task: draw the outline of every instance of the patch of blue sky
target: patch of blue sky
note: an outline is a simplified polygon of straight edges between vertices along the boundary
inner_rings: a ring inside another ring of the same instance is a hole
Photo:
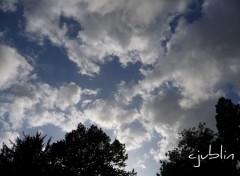
[[[37,58],[37,65],[36,72],[39,77],[43,82],[47,83],[52,86],[57,87],[58,87],[64,83],[75,82],[75,83],[79,81],[80,76],[78,73],[78,69],[75,63],[68,59],[64,48],[61,48],[53,45],[48,41],[46,41],[44,47],[45,48],[43,52],[39,53],[38,57]]]
[[[83,88],[94,89],[102,89],[101,94],[105,97],[111,92],[116,90],[116,85],[122,81],[128,82],[131,81],[136,81],[142,78],[139,71],[141,65],[140,63],[130,64],[126,67],[122,67],[119,62],[118,58],[115,58],[107,62],[100,65],[100,73],[94,77],[89,77],[78,73],[78,69],[75,63],[74,63],[68,59],[64,50],[58,47],[53,46],[49,43],[45,51],[38,56],[38,63],[39,67],[37,71],[42,80],[47,83],[52,84],[57,82],[57,84],[68,81],[69,82],[75,82]]]
[[[203,4],[205,0],[192,0],[188,7],[187,11],[183,14],[184,18],[186,19],[188,23],[192,23],[198,20],[203,16],[202,7]]]
[[[117,85],[122,81],[124,81],[127,83],[131,81],[135,82],[143,78],[139,70],[141,66],[141,63],[130,64],[126,67],[122,67],[117,57],[116,57],[109,61],[101,65],[100,66],[100,73],[94,77],[89,77],[78,73],[78,68],[74,63],[67,59],[67,57],[63,50],[57,47],[49,45],[45,52],[44,52],[38,56],[38,66],[37,73],[41,79],[43,81],[53,86],[59,86],[63,83],[74,82],[83,88],[88,89],[100,89],[99,97],[107,99],[113,98],[114,94],[117,89]]]
[[[19,4],[19,6],[15,12],[13,13],[2,13],[4,12],[0,11],[0,20],[1,21],[0,26],[0,31],[4,33],[4,35],[1,39],[1,43],[4,43],[16,48],[17,48],[20,53],[24,53],[29,54],[30,48],[35,50],[39,50],[41,47],[34,42],[32,42],[24,35],[24,31],[25,21],[23,14],[23,9]]]
[[[83,30],[83,29],[80,23],[76,20],[70,17],[67,17],[62,14],[60,17],[59,21],[59,25],[61,28],[66,27],[67,31],[67,32],[66,36],[67,35],[69,39],[75,39],[78,35],[79,31]]]
[[[135,95],[137,96],[134,96],[127,106],[126,109],[137,109],[135,110],[140,111],[143,101],[143,98],[139,95]]]
[[[229,84],[225,86],[225,88],[226,96],[225,94],[226,98],[227,98],[231,99],[234,104],[235,102],[235,104],[240,102],[240,97],[236,90],[235,89],[233,85]]]
[[[29,128],[27,124],[23,124],[23,125],[20,132],[19,130],[20,138],[23,138],[23,135],[34,135],[37,133],[35,132],[40,132],[43,136],[47,136],[45,138],[45,142],[47,142],[51,137],[51,141],[52,143],[57,141],[59,140],[63,140],[66,133],[59,127],[55,125],[51,124],[47,124],[43,126],[39,127]]]
[[[117,85],[122,81],[124,81],[127,83],[132,82],[130,81],[136,82],[141,79],[143,78],[139,70],[141,67],[141,63],[137,62],[138,63],[131,63],[126,67],[122,67],[117,57],[114,57],[114,58],[106,63],[102,64],[100,67],[100,74],[90,80],[90,82],[96,86],[97,87],[101,89],[101,93],[100,91],[101,96],[107,98],[107,99],[112,98],[113,98],[114,94],[117,89]]]

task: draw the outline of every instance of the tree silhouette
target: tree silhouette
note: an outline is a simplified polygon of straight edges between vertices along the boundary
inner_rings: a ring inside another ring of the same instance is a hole
[[[39,132],[34,136],[24,136],[24,139],[19,139],[19,137],[10,149],[4,144],[0,154],[0,175],[8,176],[19,175],[28,175],[51,176],[55,175],[62,176],[108,176],[112,175],[121,176],[133,176],[137,174],[133,171],[129,172],[125,171],[126,162],[128,155],[126,154],[125,145],[116,140],[115,139],[112,143],[110,138],[100,129],[96,126],[92,125],[88,130],[83,124],[79,124],[76,130],[66,134],[64,139],[51,144],[49,139],[46,145],[44,145],[45,135],[43,138]]]
[[[175,176],[179,175],[190,176],[214,175],[223,176],[235,176],[240,175],[239,169],[236,166],[239,159],[240,143],[239,141],[240,137],[239,124],[240,126],[240,108],[239,104],[235,105],[228,99],[221,97],[216,106],[216,117],[218,133],[214,133],[211,129],[205,127],[204,123],[199,124],[198,128],[192,128],[185,130],[179,134],[179,142],[177,148],[171,150],[166,153],[168,160],[160,160],[161,165],[160,170],[160,175],[158,172],[156,176]],[[230,157],[226,159],[230,154],[234,154],[234,157]],[[221,147],[222,149],[222,157],[221,154]]]
[[[44,141],[45,135],[43,138],[40,133],[38,133],[34,136],[25,136],[24,134],[24,139],[17,138],[15,143],[12,142],[12,148],[7,147],[4,143],[0,154],[0,175],[8,176],[19,175],[35,175],[39,176],[45,174],[45,167],[47,163],[46,155],[50,148],[50,140],[48,141],[46,145],[44,145]]]
[[[218,101],[218,102],[216,106],[216,115],[215,117],[217,122],[217,126],[219,137],[219,138],[228,151],[235,153],[235,162],[237,162],[237,160],[240,160],[240,105],[238,104],[233,104],[231,100],[230,99],[226,99],[222,96]]]
[[[79,124],[76,130],[66,134],[65,139],[53,144],[51,148],[51,155],[52,161],[57,167],[62,169],[62,173],[66,175],[72,176],[79,175],[88,175],[99,176],[103,175],[105,176],[116,175],[123,176],[134,175],[134,172],[126,172],[124,169],[126,165],[125,162],[127,160],[128,156],[125,149],[125,145],[120,143],[118,140],[114,140],[111,144],[111,139],[100,129],[96,126],[92,125],[88,130],[81,124]]]

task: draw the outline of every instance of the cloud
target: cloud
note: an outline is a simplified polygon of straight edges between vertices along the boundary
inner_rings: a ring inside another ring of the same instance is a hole
[[[72,82],[68,84],[63,85],[58,88],[54,88],[47,84],[40,83],[35,85],[32,85],[32,89],[30,93],[31,93],[34,98],[35,102],[34,106],[29,110],[25,112],[29,117],[27,120],[28,125],[31,127],[43,126],[48,124],[52,124],[61,128],[65,131],[68,131],[74,128],[77,124],[81,122],[83,123],[86,119],[84,115],[81,111],[77,106],[81,100],[81,96],[84,95],[84,92],[94,92],[93,90],[91,91],[90,90],[86,91],[74,83]],[[83,101],[87,101],[89,99],[83,99]]]
[[[0,47],[0,76],[1,74],[0,81],[0,90],[3,90],[9,88],[11,85],[23,82],[28,78],[28,76],[33,69],[33,68],[26,60],[26,59],[17,52],[16,49],[6,45],[1,44]]]
[[[15,134],[24,127],[30,129],[38,127],[42,127],[50,124],[58,127],[63,131],[70,131],[75,128],[77,124],[85,122],[86,118],[77,105],[82,101],[86,101],[90,100],[89,97],[84,98],[85,95],[96,95],[96,91],[88,89],[83,89],[74,83],[65,84],[59,87],[55,88],[45,83],[39,82],[32,82],[28,81],[23,83],[19,84],[12,85],[10,89],[0,96],[0,115],[1,119],[0,123],[1,129],[1,133],[6,134],[7,137],[1,136],[1,140],[3,141],[12,134],[13,137],[11,139],[16,136]]]
[[[126,148],[129,152],[129,150],[133,150],[141,147],[143,143],[150,140],[151,138],[151,133],[148,131],[141,125],[139,126],[138,124],[137,126],[133,124],[130,124],[129,127],[120,129],[116,133],[117,138],[123,143],[126,145]]]
[[[17,8],[17,3],[20,1],[16,0],[1,0],[0,3],[0,10],[4,12],[15,12]]]
[[[32,74],[33,68],[22,55],[18,53],[16,49],[7,45],[0,44],[0,88],[1,93],[0,100],[0,140],[0,145],[1,147],[3,142],[8,145],[10,144],[10,140],[15,141],[13,140],[20,135],[16,129],[20,127],[24,119],[23,115],[26,108],[31,108],[33,102],[27,97],[20,97],[16,100],[12,94],[8,94],[8,89],[14,87],[14,86],[23,84],[27,81],[31,79],[30,75]],[[19,92],[21,91],[19,88]]]
[[[60,127],[64,131],[71,131],[77,124],[86,120],[84,114],[76,107],[80,101],[89,101],[97,95],[98,90],[84,89],[72,82],[62,85],[59,87],[55,88],[48,84],[40,82],[35,75],[33,67],[29,64],[27,58],[23,56],[14,48],[7,45],[1,44],[0,47],[0,72],[1,76],[0,81],[0,88],[1,92],[0,101],[0,113],[1,121],[0,119],[1,133],[1,143],[5,141],[7,143],[6,138],[14,139],[18,134],[18,132],[23,126],[29,128],[41,127],[50,124]]]
[[[237,17],[239,12],[237,9],[238,2],[234,1],[231,3],[214,1],[211,3],[205,3],[203,7],[204,16],[196,22],[189,24],[184,18],[180,18],[179,23],[174,34],[172,34],[168,42],[168,48],[166,56],[159,55],[158,61],[153,67],[153,69],[142,69],[141,71],[145,78],[136,85],[127,85],[129,88],[121,90],[128,96],[125,96],[129,99],[137,94],[141,94],[150,93],[155,89],[165,84],[171,83],[178,88],[182,96],[179,102],[182,108],[190,108],[199,103],[218,96],[224,93],[226,85],[233,83],[235,90],[239,90],[239,85],[237,77],[239,70],[239,49],[238,51],[239,41],[235,39],[239,34],[239,25],[236,25],[239,20]],[[225,6],[229,11],[222,11]]]
[[[11,142],[10,141],[14,142],[16,138],[20,136],[17,132],[13,132],[10,131],[3,133],[0,134],[0,148],[2,148],[3,143],[7,145],[7,146],[11,145]]]
[[[239,91],[239,85],[237,76],[240,70],[239,66],[240,64],[238,58],[240,54],[238,48],[240,42],[236,39],[239,34],[239,29],[240,25],[236,25],[238,20],[239,12],[236,7],[239,3],[236,0],[231,3],[227,2],[222,2],[214,1],[211,3],[205,3],[203,7],[204,16],[199,20],[189,25],[183,17],[181,19],[175,33],[171,37],[168,42],[170,45],[165,57],[159,57],[156,65],[151,69],[146,70],[142,68],[142,73],[146,77],[135,85],[127,85],[122,88],[121,93],[126,95],[127,99],[129,100],[136,95],[139,94],[145,97],[152,94],[154,91],[161,91],[161,87],[169,83],[173,85],[180,94],[178,104],[184,109],[190,109],[201,102],[215,99],[226,92],[226,85],[232,84],[235,91]],[[229,11],[222,11],[225,6]]]
[[[49,124],[53,125],[60,128],[61,130],[65,132],[69,132],[75,128],[76,128],[77,124],[82,123],[84,123],[86,120],[85,116],[83,115],[81,111],[80,111],[74,107],[72,107],[66,112],[61,112],[54,110],[49,109],[45,109],[41,111],[39,110],[36,112],[32,111],[30,115],[31,115],[30,118],[27,119],[27,122],[30,128],[42,127]]]
[[[141,147],[143,143],[151,139],[151,131],[149,131],[141,124],[141,120],[142,118],[140,113],[135,109],[124,108],[124,106],[118,102],[114,100],[108,100],[98,99],[93,102],[92,101],[84,111],[84,115],[85,114],[87,119],[89,119],[92,123],[96,123],[97,125],[106,129],[114,130],[114,134],[117,138],[119,140],[126,145],[127,150],[133,150]]]
[[[159,54],[159,44],[164,35],[169,32],[169,27],[165,20],[169,18],[169,13],[182,13],[187,6],[188,0],[170,2],[166,0],[152,0],[148,2],[135,0],[131,1],[121,1],[117,2],[110,0],[105,0],[100,2],[96,1],[88,1],[82,0],[80,1],[72,0],[67,3],[64,1],[31,1],[25,0],[24,3],[25,8],[24,15],[26,19],[26,32],[32,39],[37,40],[41,43],[44,43],[44,39],[48,39],[54,44],[66,49],[69,59],[75,62],[78,66],[81,74],[93,76],[100,72],[99,64],[108,60],[107,57],[114,55],[119,56],[121,65],[126,65],[130,62],[134,63],[138,60],[144,64],[151,64],[155,62]],[[67,34],[69,30],[67,25],[59,25],[62,16],[73,20],[81,25],[81,29],[76,32],[77,34],[74,40],[70,39]]]
[[[64,110],[72,105],[76,105],[80,100],[81,96],[81,90],[79,86],[78,87],[75,83],[71,83],[65,86],[61,86],[57,94],[56,106],[58,107],[62,110]]]
[[[107,129],[115,128],[119,128],[125,124],[127,124],[133,122],[138,116],[137,111],[135,110],[127,110],[117,104],[117,102],[113,101],[109,100],[111,101],[100,99],[98,99],[96,100],[88,106],[88,108],[84,110],[84,113],[88,119],[95,123],[96,123],[102,127],[103,127]]]
[[[118,56],[122,65],[132,62],[141,61],[142,64],[152,66],[140,69],[145,78],[135,83],[122,83],[119,87],[114,100],[106,100],[100,99],[89,103],[84,113],[91,121],[107,129],[114,128],[122,129],[118,133],[120,139],[124,139],[127,144],[133,148],[139,147],[148,136],[150,129],[155,129],[163,139],[158,143],[163,152],[176,144],[177,132],[192,125],[196,125],[200,121],[207,121],[212,127],[214,120],[214,104],[218,97],[227,93],[226,85],[232,84],[235,91],[239,91],[238,77],[239,73],[239,42],[237,38],[239,34],[239,18],[238,1],[226,2],[213,1],[210,3],[206,1],[202,7],[203,16],[192,23],[188,23],[184,16],[180,16],[175,32],[171,33],[169,24],[174,17],[168,14],[172,12],[176,15],[183,13],[187,6],[187,0],[183,4],[171,3],[164,1],[155,1],[138,3],[138,1],[109,3],[107,0],[102,3],[81,1],[78,5],[72,2],[75,6],[70,13],[70,6],[63,8],[57,4],[55,8],[55,14],[50,14],[53,19],[49,28],[57,32],[53,34],[51,30],[45,31],[39,31],[40,37],[47,36],[55,44],[66,48],[69,58],[78,65],[82,74],[92,75],[99,72],[99,64],[106,62],[106,56],[113,54]],[[65,31],[57,26],[60,13],[61,8],[64,15],[73,18],[81,24],[83,30],[79,31],[76,40],[69,40],[65,35]],[[135,134],[132,128],[124,128],[124,125],[133,123],[137,118],[147,131],[141,133],[141,137],[131,140]],[[125,109],[136,95],[141,96],[143,102],[138,111]],[[26,17],[29,22],[27,31],[35,34],[40,28],[31,24],[32,12],[27,10]],[[49,22],[42,17],[38,18],[46,27]],[[75,10],[85,7],[77,17],[75,14]],[[161,42],[167,38],[167,48],[162,47]],[[222,9],[226,7],[228,12]]]
[[[167,43],[167,51],[163,46],[161,54],[165,52],[165,55],[159,55],[157,63],[151,67],[141,69],[144,78],[136,83],[121,83],[116,94],[117,100],[126,104],[130,103],[135,96],[141,96],[142,100],[142,105],[140,106],[141,122],[148,129],[154,129],[160,135],[161,139],[158,143],[158,148],[151,151],[157,161],[160,157],[164,157],[164,153],[175,146],[177,141],[177,133],[184,129],[192,126],[196,126],[199,122],[207,122],[210,127],[215,129],[214,108],[218,98],[225,95],[230,91],[233,91],[239,95],[239,80],[238,76],[240,71],[239,51],[238,47],[240,43],[237,39],[239,35],[239,9],[240,3],[237,1],[227,2],[229,1],[206,1],[203,5],[203,17],[192,23],[188,23],[184,17],[180,17],[175,33],[171,34]],[[227,8],[227,11],[222,9]]]
[[[0,122],[1,130],[5,135],[5,133],[9,134],[13,131],[18,131],[24,127],[29,129],[38,127],[42,127],[50,124],[59,127],[63,131],[70,131],[75,128],[77,124],[86,122],[86,117],[77,106],[81,98],[81,95],[84,95],[82,89],[74,83],[63,85],[58,88],[54,88],[47,84],[38,82],[40,83],[33,84],[28,82],[23,85],[20,85],[12,87],[11,90],[0,97],[1,102],[0,105],[0,112],[1,120]],[[2,140],[5,141],[5,137],[3,135]],[[83,99],[83,101],[87,101],[89,99]]]
[[[146,165],[145,164],[146,160],[150,157],[148,154],[144,154],[143,156],[139,157],[137,157],[137,161],[136,166],[142,168],[142,169],[146,169]]]

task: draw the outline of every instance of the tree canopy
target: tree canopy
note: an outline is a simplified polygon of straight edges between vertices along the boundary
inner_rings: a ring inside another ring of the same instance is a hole
[[[177,147],[167,152],[166,155],[168,159],[166,160],[161,160],[160,174],[157,173],[158,176],[175,176],[179,175],[190,176],[201,176],[203,175],[208,176],[212,175],[225,176],[235,176],[240,175],[240,171],[236,164],[240,160],[239,156],[240,148],[240,108],[239,104],[233,104],[230,99],[226,99],[222,97],[218,101],[216,107],[216,116],[215,116],[217,124],[216,124],[218,131],[217,133],[206,127],[204,123],[200,123],[198,128],[194,128],[186,129],[179,134],[179,142]]]
[[[109,136],[96,126],[92,125],[88,130],[83,124],[79,124],[77,128],[71,132],[66,134],[64,139],[51,144],[50,140],[44,143],[45,136],[43,136],[39,133],[33,136],[24,136],[24,139],[17,138],[16,142],[12,142],[12,147],[9,147],[4,144],[0,153],[0,175],[9,176],[22,175],[51,176],[55,175],[62,176],[110,176],[114,175],[121,176],[133,176],[137,174],[133,171],[129,172],[125,171],[126,162],[128,155],[126,154],[125,145],[116,140],[112,142]]]
[[[219,138],[224,146],[226,147],[228,151],[234,152],[236,156],[234,160],[240,160],[240,105],[238,104],[234,104],[230,99],[226,99],[222,97],[218,101],[217,105],[216,106],[216,119]]]

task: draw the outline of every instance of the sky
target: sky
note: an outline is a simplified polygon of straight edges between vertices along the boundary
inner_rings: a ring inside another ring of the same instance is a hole
[[[24,132],[28,134],[34,134],[38,131],[48,136],[52,136],[55,141],[63,138],[65,133],[75,129],[78,123],[82,123],[88,126],[94,124],[103,129],[112,139],[116,138],[126,145],[127,152],[129,156],[127,169],[135,168],[139,176],[154,175],[159,171],[160,164],[158,159],[165,159],[164,153],[175,147],[178,139],[178,133],[187,128],[197,126],[199,122],[206,122],[208,127],[215,129],[215,108],[218,98],[223,96],[232,99],[235,104],[240,102],[240,0],[234,0],[127,0],[67,0],[0,0],[0,144],[4,143],[9,144],[9,139],[13,140]]]

